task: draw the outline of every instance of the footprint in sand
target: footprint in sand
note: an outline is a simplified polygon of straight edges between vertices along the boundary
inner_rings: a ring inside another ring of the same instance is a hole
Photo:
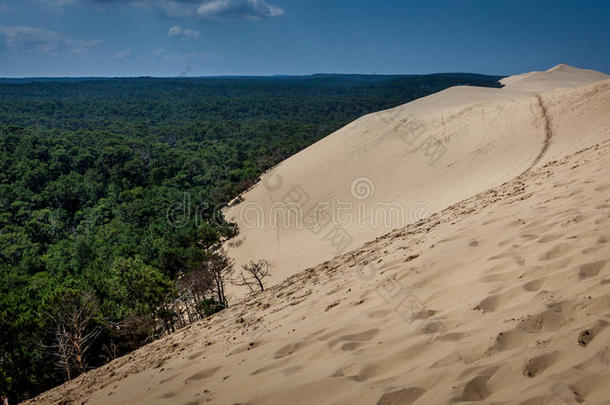
[[[606,225],[606,224],[610,223],[610,217],[605,217],[595,220],[595,225],[602,226]]]
[[[363,343],[359,342],[347,342],[342,345],[340,349],[343,351],[352,351],[357,349],[363,346]]]
[[[503,305],[509,304],[515,299],[516,293],[520,292],[514,288],[497,294],[488,295],[473,309],[480,310],[484,312],[493,312],[499,310]]]
[[[489,352],[502,351],[510,349],[521,346],[523,338],[526,334],[526,332],[519,328],[515,328],[504,332],[499,332],[492,347]]]
[[[515,250],[511,248],[507,251],[501,254],[490,257],[486,260],[490,261],[507,258],[511,258],[520,266],[524,266],[525,264],[525,260],[517,255],[515,254]]]
[[[490,376],[481,375],[474,378],[467,382],[462,392],[461,398],[458,398],[462,401],[481,401],[487,398],[491,394],[487,386],[487,381],[489,380]]]
[[[485,312],[492,312],[496,310],[500,305],[501,301],[501,299],[500,295],[493,295],[487,297],[480,302],[475,308],[475,310],[481,310]]]
[[[559,234],[549,234],[551,235],[546,235],[541,237],[538,241],[538,243],[546,243],[554,241],[563,237],[565,235]]]
[[[196,373],[192,375],[185,380],[185,383],[192,381],[196,381],[204,379],[210,377],[216,373],[221,367],[219,365],[218,367],[214,367],[203,370]]]
[[[188,360],[194,360],[198,358],[205,353],[203,352],[205,351],[200,351],[195,353],[194,353],[188,356]]]
[[[496,351],[502,351],[523,346],[524,342],[534,339],[535,334],[543,332],[552,332],[558,330],[567,324],[568,320],[564,314],[560,311],[548,310],[539,314],[533,315],[521,320],[519,324],[512,329],[502,332],[497,335],[493,345],[489,350],[490,354]]]
[[[590,327],[580,332],[578,339],[578,344],[583,347],[585,347],[602,331],[608,326],[607,322],[600,320]]]
[[[284,368],[280,370],[283,375],[288,376],[292,375],[301,371],[305,367],[301,366],[297,365],[298,366],[293,366]]]
[[[169,399],[173,398],[177,395],[174,391],[171,391],[167,392],[158,397],[160,399]]]
[[[425,389],[418,387],[411,387],[383,394],[377,402],[377,405],[408,405],[412,404],[420,397],[425,393]]]
[[[387,317],[391,314],[394,313],[390,310],[375,310],[377,311],[373,311],[366,314],[368,318],[375,319],[383,319]]]
[[[545,354],[529,359],[525,367],[524,366],[523,374],[530,378],[534,378],[536,376],[541,373],[551,365],[556,362],[559,352],[553,352]]]
[[[292,354],[305,346],[306,346],[306,342],[302,341],[287,345],[283,347],[276,351],[274,355],[274,359],[280,359],[284,357],[288,356]]]
[[[581,253],[586,256],[587,256],[596,252],[603,248],[603,246],[594,246],[582,250]]]
[[[452,332],[454,333],[449,333],[442,335],[437,340],[451,342],[455,342],[461,340],[469,335],[470,334],[466,333]]]
[[[264,373],[273,370],[277,369],[289,363],[290,359],[289,358],[285,358],[285,359],[269,364],[250,373],[250,375],[256,375]]]
[[[512,272],[508,272],[496,274],[492,274],[485,276],[482,277],[477,280],[478,281],[485,283],[495,283],[501,281],[505,281],[518,278],[516,273],[511,271]]]
[[[562,243],[555,246],[550,250],[545,253],[541,256],[540,256],[539,260],[543,261],[555,259],[565,255],[571,251],[573,247],[571,244],[566,243]]]
[[[604,192],[610,190],[610,184],[608,185],[606,185],[598,187],[594,189],[597,192]]]
[[[348,335],[344,335],[332,340],[328,342],[329,348],[333,348],[335,346],[339,343],[346,342],[364,342],[372,340],[378,333],[380,329],[371,329],[362,332]]]
[[[509,223],[508,222],[508,226],[512,227],[516,227],[521,226],[527,224],[527,222],[523,219],[516,219],[518,220],[514,220]]]
[[[350,378],[354,380],[359,380],[363,381],[365,379],[359,379],[358,376],[362,376],[366,370],[367,366],[360,364],[349,364],[349,365],[342,367],[334,372],[330,377],[334,378],[341,377],[346,377]]]
[[[509,257],[511,257],[515,254],[510,250],[503,253],[489,257],[487,260],[489,261],[501,259]]]
[[[601,270],[605,267],[609,260],[600,260],[602,261],[588,263],[581,265],[579,271],[579,277],[581,280],[596,276],[598,275]]]
[[[503,247],[510,245],[512,242],[512,240],[510,239],[506,240],[504,240],[500,242],[499,242],[497,246],[502,248]]]
[[[523,287],[524,290],[530,292],[534,292],[539,290],[542,286],[546,280],[546,278],[538,278],[540,279],[530,281],[524,284]]]
[[[560,310],[549,309],[549,310],[543,312],[526,318],[517,326],[529,333],[550,332],[556,331],[567,324],[568,320],[564,313]],[[558,306],[562,305],[558,302]]]
[[[179,372],[161,380],[161,384],[164,384],[180,376],[181,375]]]

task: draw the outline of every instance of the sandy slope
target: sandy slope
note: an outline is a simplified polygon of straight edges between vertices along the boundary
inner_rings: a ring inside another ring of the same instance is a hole
[[[239,265],[253,259],[265,258],[271,261],[273,277],[270,283],[276,283],[291,275],[355,248],[396,228],[415,221],[475,194],[508,181],[532,167],[576,151],[606,137],[610,118],[608,111],[609,85],[590,84],[610,78],[602,73],[560,65],[545,72],[534,72],[504,79],[505,88],[454,87],[390,110],[364,116],[285,161],[262,177],[262,181],[244,195],[244,201],[228,209],[225,216],[239,224],[240,236],[228,244],[229,253]]]

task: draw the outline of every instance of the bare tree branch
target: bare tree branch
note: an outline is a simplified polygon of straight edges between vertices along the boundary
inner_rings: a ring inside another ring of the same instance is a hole
[[[268,261],[264,260],[252,261],[244,266],[243,264],[238,278],[232,281],[233,284],[239,286],[247,286],[251,292],[255,292],[257,288],[260,291],[264,291],[264,287],[263,280],[270,276],[269,265]]]

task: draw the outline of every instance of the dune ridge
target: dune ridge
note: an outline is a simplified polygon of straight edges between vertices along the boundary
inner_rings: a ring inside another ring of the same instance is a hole
[[[253,259],[268,259],[272,267],[272,284],[308,267],[313,266],[395,229],[438,211],[475,194],[499,185],[538,165],[577,151],[605,138],[610,119],[606,113],[609,89],[608,74],[560,65],[545,72],[535,72],[503,79],[504,89],[457,86],[389,110],[364,116],[283,162],[264,176],[256,186],[243,195],[243,201],[227,209],[224,216],[238,224],[241,234],[227,245],[228,252],[239,265]],[[320,203],[333,207],[333,200],[347,206],[344,215],[354,218],[341,226],[345,242],[339,246],[332,243],[334,221],[321,230],[297,223],[296,215],[308,220]],[[301,211],[285,222],[274,222],[277,205],[295,203]],[[388,207],[393,204],[400,212],[394,216]],[[367,194],[357,195],[358,187]],[[370,220],[375,215],[380,216],[377,222]],[[234,289],[237,296],[244,292]]]

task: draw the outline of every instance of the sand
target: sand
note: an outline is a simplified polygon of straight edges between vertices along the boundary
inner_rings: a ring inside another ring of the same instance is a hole
[[[610,78],[602,73],[559,65],[545,72],[534,72],[504,79],[505,88],[499,89],[460,86],[451,88],[393,109],[364,116],[283,162],[265,175],[257,185],[243,196],[243,201],[227,210],[225,216],[239,225],[240,235],[226,245],[228,252],[238,266],[254,259],[266,259],[271,263],[272,285],[291,275],[353,249],[400,226],[404,226],[473,195],[499,185],[533,167],[573,152],[606,138],[610,116],[608,112],[608,86],[590,85]],[[315,208],[326,203],[328,215],[315,221]],[[554,141],[548,145],[550,119]],[[247,291],[232,289],[233,295],[240,297]],[[335,224],[340,224],[340,234]]]
[[[609,404],[610,392],[610,181],[610,82],[602,74],[561,66],[548,71],[508,78],[504,90],[453,88],[391,111],[396,114],[417,109],[423,117],[434,117],[434,104],[454,114],[443,122],[449,128],[467,128],[439,160],[430,165],[418,154],[391,154],[397,141],[391,131],[383,136],[388,138],[359,158],[361,169],[377,167],[379,172],[353,171],[358,167],[347,154],[346,170],[336,158],[336,145],[349,141],[356,128],[375,128],[368,115],[278,166],[284,182],[298,174],[298,156],[313,157],[311,150],[319,150],[319,160],[300,175],[308,181],[312,195],[330,193],[333,185],[349,184],[352,175],[374,177],[374,198],[416,199],[431,204],[430,212],[407,225],[379,236],[371,230],[369,241],[314,267],[275,274],[285,280],[263,292],[235,302],[230,308],[142,348],[44,394],[29,403],[146,404],[450,404],[463,403],[508,404]],[[315,238],[297,250],[298,236],[290,243],[278,238],[280,250],[294,246],[294,263],[320,260],[325,255],[314,251]],[[552,82],[553,90],[523,95],[520,86],[539,89],[543,82]],[[467,94],[484,101],[464,110],[463,103]],[[329,167],[325,182],[310,173]],[[401,177],[406,188],[387,194],[390,185],[399,186]],[[407,186],[421,182],[415,198]],[[253,188],[246,200],[262,192]]]

